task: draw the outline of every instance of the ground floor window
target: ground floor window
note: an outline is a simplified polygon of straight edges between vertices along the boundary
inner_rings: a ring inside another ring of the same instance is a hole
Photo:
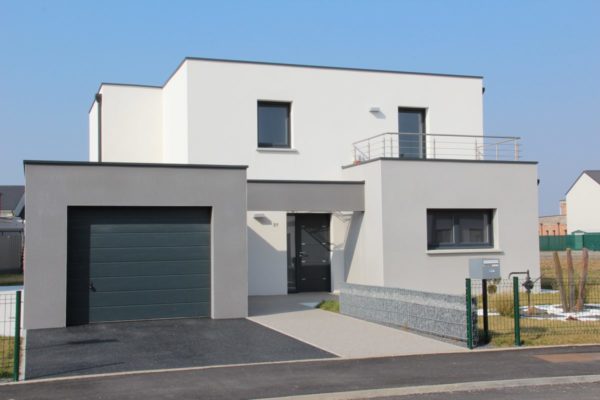
[[[477,248],[489,248],[493,247],[493,227],[492,225],[494,210],[488,209],[427,209],[428,238],[428,249]]]

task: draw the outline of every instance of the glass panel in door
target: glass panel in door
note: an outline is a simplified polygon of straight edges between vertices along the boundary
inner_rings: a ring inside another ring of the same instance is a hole
[[[399,152],[399,158],[425,158],[425,136],[423,135],[425,132],[425,110],[421,109],[415,109],[399,108],[398,112]]]

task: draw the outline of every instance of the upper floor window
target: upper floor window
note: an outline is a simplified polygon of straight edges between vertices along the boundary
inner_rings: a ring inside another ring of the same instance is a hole
[[[425,136],[423,135],[425,132],[425,109],[405,108],[398,108],[398,115],[399,149],[399,158],[426,158],[425,151]]]
[[[263,148],[290,148],[291,144],[290,113],[291,103],[287,102],[276,102],[258,101],[258,147]]]
[[[493,210],[487,209],[429,209],[427,212],[428,234],[428,249],[461,248],[489,248],[493,247],[493,231],[492,226]]]

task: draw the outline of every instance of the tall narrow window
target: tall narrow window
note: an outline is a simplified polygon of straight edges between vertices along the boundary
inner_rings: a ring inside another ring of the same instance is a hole
[[[425,109],[402,108],[398,108],[399,155],[399,158],[425,158]]]
[[[290,148],[291,137],[290,126],[290,103],[282,102],[274,102],[258,101],[258,148]]]

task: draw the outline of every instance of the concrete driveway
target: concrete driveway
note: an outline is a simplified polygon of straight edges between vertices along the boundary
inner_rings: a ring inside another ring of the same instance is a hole
[[[27,379],[116,372],[264,362],[329,358],[335,357],[329,353],[245,319],[215,320],[202,318],[94,324],[64,328],[27,331],[25,371]]]
[[[356,358],[463,352],[469,351],[466,347],[386,326],[319,309],[313,308],[320,300],[337,298],[329,293],[303,293],[284,296],[258,296],[249,298],[249,319],[260,324],[335,355],[346,358]]]

